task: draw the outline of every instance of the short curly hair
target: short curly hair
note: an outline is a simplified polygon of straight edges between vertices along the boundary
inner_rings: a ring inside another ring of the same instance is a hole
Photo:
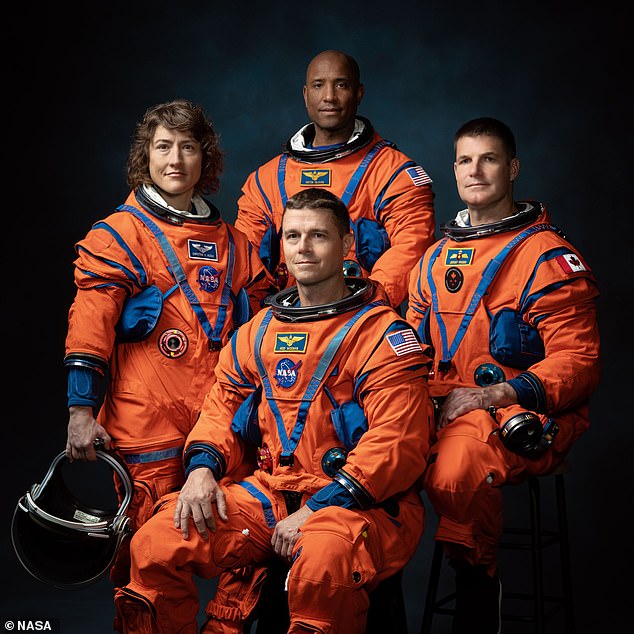
[[[223,169],[223,154],[219,146],[219,139],[211,123],[207,118],[202,108],[186,99],[177,99],[172,101],[155,105],[147,109],[141,121],[137,124],[127,163],[127,182],[132,190],[144,184],[152,184],[149,168],[149,149],[157,128],[161,125],[168,129],[189,133],[200,143],[203,157],[201,176],[194,189],[196,194],[209,194],[217,192],[220,186],[220,175]]]

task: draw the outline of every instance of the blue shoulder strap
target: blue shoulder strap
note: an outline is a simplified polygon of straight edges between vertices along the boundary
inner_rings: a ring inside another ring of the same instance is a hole
[[[389,145],[388,141],[381,139],[371,148],[357,168],[351,178],[341,198],[347,207],[353,195],[368,166],[381,149]]]
[[[279,188],[282,205],[283,209],[288,199],[288,196],[286,190],[284,182],[285,178],[286,164],[288,159],[288,153],[282,153],[279,160],[277,173],[278,177],[278,188]]]
[[[501,267],[504,260],[515,246],[525,239],[534,234],[546,230],[558,230],[552,224],[541,223],[529,227],[515,236],[486,266],[481,279],[471,299],[456,333],[453,342],[449,344],[446,327],[441,315],[438,310],[438,296],[432,273],[432,268],[448,238],[441,240],[430,257],[427,270],[427,278],[432,298],[432,309],[438,323],[441,337],[442,349],[442,356],[438,366],[441,371],[448,369],[474,315],[479,303]]]
[[[171,269],[170,273],[178,284],[190,304],[210,342],[210,349],[217,350],[222,347],[221,334],[226,318],[227,309],[230,299],[233,270],[235,261],[234,242],[231,232],[227,226],[229,242],[229,252],[226,276],[215,326],[212,326],[196,295],[188,282],[186,275],[168,239],[155,222],[136,208],[128,205],[122,205],[116,209],[131,213],[146,225],[152,231],[170,264]]]
[[[355,323],[367,312],[376,306],[385,305],[383,301],[375,301],[367,304],[357,311],[340,329],[330,341],[324,354],[320,360],[304,394],[298,412],[296,421],[290,439],[287,435],[282,415],[274,398],[270,380],[267,374],[261,355],[261,347],[264,335],[273,316],[271,309],[267,312],[258,329],[254,344],[254,356],[268,403],[275,417],[279,437],[283,448],[280,458],[280,464],[289,466],[293,465],[293,453],[298,444],[303,432],[309,408],[317,392],[325,377],[326,372],[345,337]]]

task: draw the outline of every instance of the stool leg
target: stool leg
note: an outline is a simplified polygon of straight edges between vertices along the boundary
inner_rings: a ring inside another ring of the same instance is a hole
[[[290,622],[287,593],[284,589],[285,582],[288,572],[288,565],[285,561],[276,558],[269,564],[267,576],[264,582],[258,602],[256,634],[276,634],[287,630]]]
[[[370,603],[365,634],[382,634],[389,632],[396,634],[407,634],[407,616],[402,587],[403,570],[385,579],[368,595]]]
[[[431,629],[432,621],[434,613],[443,556],[443,547],[441,542],[436,541],[433,553],[431,569],[429,578],[422,624],[421,630],[421,634],[431,634]]]
[[[575,630],[574,619],[572,581],[570,551],[568,528],[564,476],[562,473],[555,476],[556,499],[560,545],[561,568],[565,621],[565,630],[566,634],[574,634]]]
[[[540,486],[537,478],[531,478],[529,481],[529,488],[531,515],[531,545],[534,603],[534,621],[536,634],[544,634],[544,601],[542,547],[541,522]]]

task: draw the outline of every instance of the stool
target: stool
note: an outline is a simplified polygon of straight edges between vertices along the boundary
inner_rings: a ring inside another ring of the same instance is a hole
[[[553,471],[543,476],[532,477],[527,480],[530,509],[530,527],[504,527],[500,549],[530,551],[531,559],[532,593],[508,592],[504,589],[504,579],[502,579],[503,600],[502,621],[533,623],[536,634],[543,634],[546,621],[562,608],[564,612],[565,634],[574,634],[574,619],[572,593],[572,582],[564,476],[570,471],[570,464],[565,460]],[[455,610],[451,606],[455,598],[455,591],[437,600],[437,594],[444,554],[442,542],[436,541],[434,549],[426,599],[421,634],[430,634],[434,614],[453,615]],[[559,547],[561,583],[561,596],[546,595],[544,591],[543,566],[543,549],[557,543]],[[542,527],[540,479],[553,477],[557,520],[557,530],[547,530]],[[531,601],[532,609],[530,614],[505,613],[504,606],[505,599]],[[549,610],[544,609],[546,604],[552,604]]]

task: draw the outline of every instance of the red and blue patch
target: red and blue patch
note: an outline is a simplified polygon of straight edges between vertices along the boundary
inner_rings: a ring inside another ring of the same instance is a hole
[[[278,387],[289,388],[295,384],[298,378],[298,371],[302,364],[301,360],[296,363],[291,359],[287,358],[282,358],[277,364],[275,370],[275,379]]]
[[[219,288],[220,284],[221,273],[211,266],[205,265],[199,271],[198,278],[198,282],[200,286],[200,289],[208,292],[214,292]]]

